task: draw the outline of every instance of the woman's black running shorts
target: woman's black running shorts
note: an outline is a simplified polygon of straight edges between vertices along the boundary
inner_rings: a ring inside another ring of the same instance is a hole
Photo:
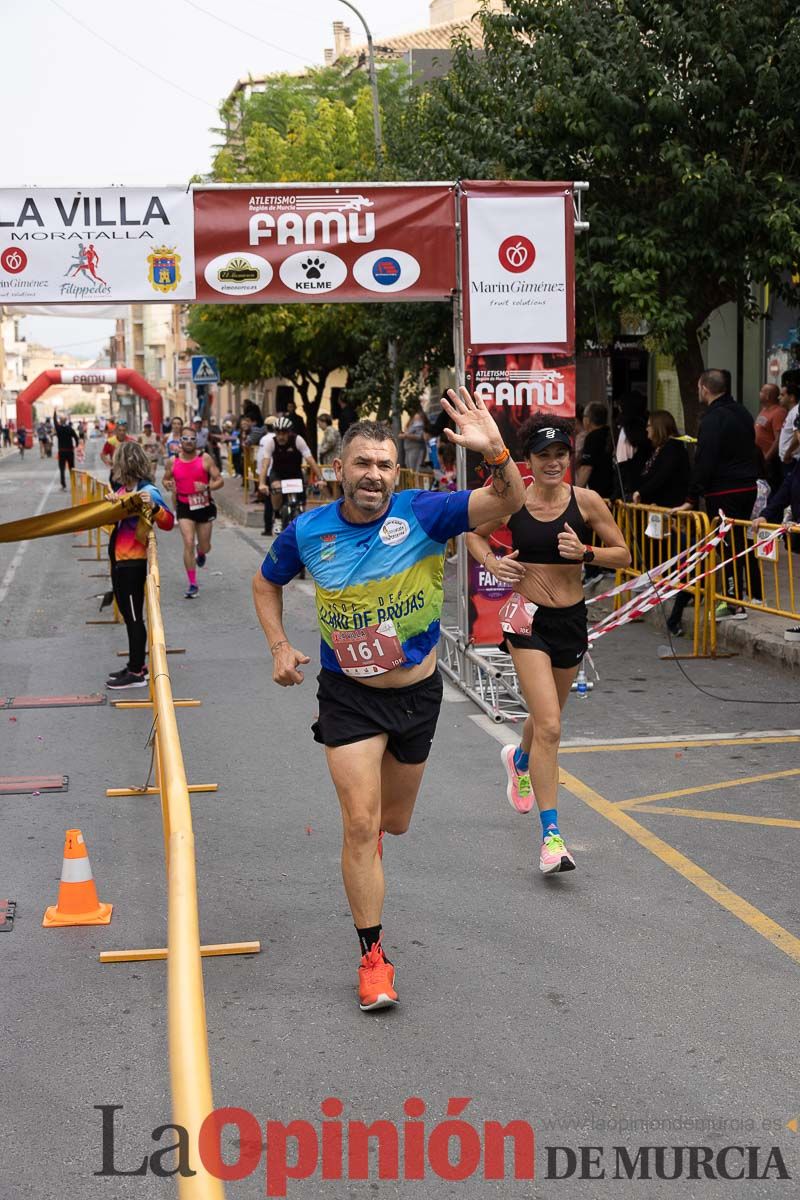
[[[560,669],[567,669],[578,665],[588,649],[588,629],[585,600],[573,605],[559,608],[538,606],[533,618],[531,636],[505,633],[505,643],[519,649],[530,649],[542,651],[550,657],[553,667]]]

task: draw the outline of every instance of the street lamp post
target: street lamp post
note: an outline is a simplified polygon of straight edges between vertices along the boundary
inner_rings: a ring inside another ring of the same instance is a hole
[[[381,127],[378,90],[372,36],[369,28],[362,14],[350,0],[339,0],[354,12],[360,20],[366,33],[368,50],[368,70],[373,102],[373,117],[376,163],[380,174],[383,164]]]

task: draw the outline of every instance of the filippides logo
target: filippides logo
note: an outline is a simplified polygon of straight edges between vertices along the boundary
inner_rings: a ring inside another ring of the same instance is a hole
[[[512,273],[519,274],[529,269],[534,263],[536,256],[535,245],[525,236],[520,234],[510,236],[504,239],[500,245],[498,251],[499,262],[504,269]]]

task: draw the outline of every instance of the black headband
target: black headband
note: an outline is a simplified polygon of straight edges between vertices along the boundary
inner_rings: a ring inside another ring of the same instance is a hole
[[[570,436],[564,430],[553,427],[542,427],[533,435],[525,452],[529,455],[539,453],[550,445],[557,444],[562,444],[571,449],[572,443]]]

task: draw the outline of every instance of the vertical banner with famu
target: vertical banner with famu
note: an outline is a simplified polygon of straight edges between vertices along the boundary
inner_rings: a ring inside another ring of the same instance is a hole
[[[574,418],[576,405],[574,344],[575,330],[574,217],[571,183],[464,181],[461,190],[462,265],[466,385],[489,407],[506,444],[528,480],[531,474],[523,461],[520,430],[534,412]],[[475,645],[501,645],[502,637],[498,615],[511,590],[477,562],[470,561],[468,576],[470,638]],[[487,481],[478,462],[468,462],[468,487],[480,486]],[[509,540],[503,529],[491,538],[500,553]]]

